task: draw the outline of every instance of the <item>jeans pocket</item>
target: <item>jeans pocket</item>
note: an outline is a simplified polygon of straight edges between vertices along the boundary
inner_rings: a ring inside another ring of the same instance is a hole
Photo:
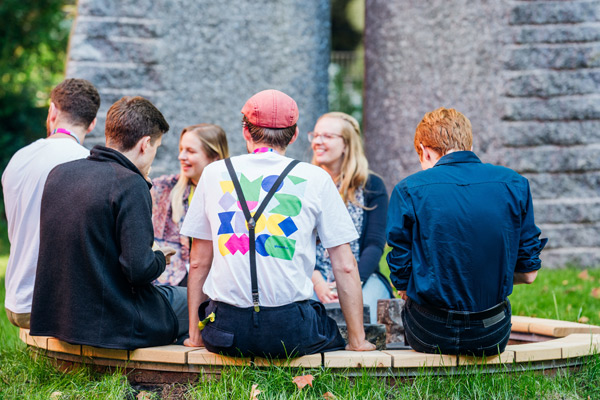
[[[232,348],[234,339],[234,333],[217,328],[211,324],[209,324],[202,330],[202,338],[207,348],[212,351],[211,348],[218,349],[216,350]]]

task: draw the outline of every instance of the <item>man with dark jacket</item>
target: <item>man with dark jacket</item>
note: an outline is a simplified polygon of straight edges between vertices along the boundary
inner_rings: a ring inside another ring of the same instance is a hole
[[[87,159],[79,160],[58,166],[49,173],[42,199],[39,258],[33,300],[30,334],[56,337],[70,343],[117,349],[132,349],[173,343],[187,333],[188,324],[187,317],[186,289],[179,287],[154,286],[150,283],[164,271],[167,257],[172,254],[172,249],[152,250],[153,237],[150,186],[147,175],[164,133],[168,131],[169,126],[160,112],[146,99],[139,97],[124,97],[110,107],[106,122],[106,146],[95,146]]]
[[[416,129],[414,144],[423,170],[404,179],[393,189],[388,213],[387,238],[392,250],[387,256],[393,284],[407,301],[402,316],[407,341],[414,350],[428,353],[490,355],[501,353],[509,340],[511,325],[511,308],[508,299],[514,284],[533,283],[541,266],[539,255],[548,240],[539,238],[541,232],[534,222],[533,206],[528,180],[509,168],[482,163],[472,150],[473,137],[470,120],[454,109],[440,108],[426,114]]]

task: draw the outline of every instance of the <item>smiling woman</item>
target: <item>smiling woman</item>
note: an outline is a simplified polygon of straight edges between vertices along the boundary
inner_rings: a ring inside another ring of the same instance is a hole
[[[180,173],[176,175],[165,175],[153,180],[153,187],[151,191],[153,203],[152,215],[155,239],[155,243],[160,247],[167,246],[177,249],[177,253],[171,257],[171,262],[156,283],[161,284],[187,286],[187,271],[189,263],[190,238],[180,235],[179,230],[193,196],[194,190],[205,167],[212,162],[229,156],[228,144],[225,132],[221,127],[211,124],[199,124],[184,128],[181,134],[179,148]]]
[[[385,228],[388,200],[386,190],[382,179],[368,170],[368,162],[364,154],[359,123],[350,115],[340,112],[330,112],[320,117],[315,126],[314,131],[309,133],[309,139],[313,153],[312,163],[327,171],[336,185],[346,205],[360,238],[349,244],[358,263],[358,267],[363,290],[363,303],[369,306],[371,322],[376,322],[378,299],[392,297],[392,289],[388,281],[379,271],[379,261],[385,245]],[[323,303],[337,301],[337,296],[328,251],[318,242],[316,268],[312,278],[316,296]]]

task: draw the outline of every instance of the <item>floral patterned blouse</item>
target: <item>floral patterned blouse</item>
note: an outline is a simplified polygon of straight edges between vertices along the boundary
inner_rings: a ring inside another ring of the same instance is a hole
[[[331,263],[328,252],[327,252],[318,239],[316,250],[316,262],[315,269],[320,271],[326,281],[333,282],[334,280]],[[362,229],[364,217],[364,209],[348,201],[347,208],[349,213],[354,223],[355,228],[360,235]],[[360,256],[360,238],[350,242],[350,247],[358,263]],[[356,201],[360,204],[364,206],[364,192],[362,188],[358,188],[355,192]]]
[[[172,219],[172,212],[170,196],[171,191],[179,179],[179,175],[166,175],[156,178],[152,182],[153,186],[151,190],[152,200],[152,219],[154,230],[154,239],[156,244],[161,247],[168,246],[173,248],[177,251],[161,276],[154,281],[155,284],[159,284],[175,286],[179,284],[185,277],[187,273],[187,269],[186,265],[189,265],[190,237],[180,235],[179,231],[185,215],[188,209],[188,200],[191,189],[191,185],[189,185],[184,192],[183,197],[184,214],[178,223],[174,223]]]

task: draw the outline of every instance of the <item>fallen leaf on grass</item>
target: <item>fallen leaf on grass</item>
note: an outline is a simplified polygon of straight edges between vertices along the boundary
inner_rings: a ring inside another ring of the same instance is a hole
[[[595,298],[600,298],[600,287],[596,287],[598,288],[593,288],[591,291],[591,296],[593,296]]]
[[[563,286],[565,286],[569,284],[569,281],[567,280],[563,280],[562,283]]]
[[[250,400],[256,400],[258,399],[258,395],[262,392],[256,388],[259,386],[257,384],[253,384],[255,385],[252,385],[252,389],[250,395]]]
[[[62,392],[58,391],[54,391],[56,392],[51,393],[50,398],[50,400],[57,400],[61,398],[62,396]]]
[[[330,392],[327,392],[323,394],[323,398],[327,399],[328,400],[336,400],[337,398],[334,394]]]
[[[310,385],[312,388],[312,382],[314,378],[312,375],[305,375],[303,376],[297,376],[293,378],[293,382],[297,385],[298,389],[301,389],[307,385]]]
[[[589,280],[590,278],[590,277],[589,273],[587,269],[586,269],[579,273],[578,276],[579,278],[585,280]]]
[[[136,399],[139,400],[151,400],[152,398],[152,393],[147,391],[141,391],[137,394]]]
[[[579,323],[587,323],[589,322],[589,318],[585,316],[581,316],[578,320]]]

